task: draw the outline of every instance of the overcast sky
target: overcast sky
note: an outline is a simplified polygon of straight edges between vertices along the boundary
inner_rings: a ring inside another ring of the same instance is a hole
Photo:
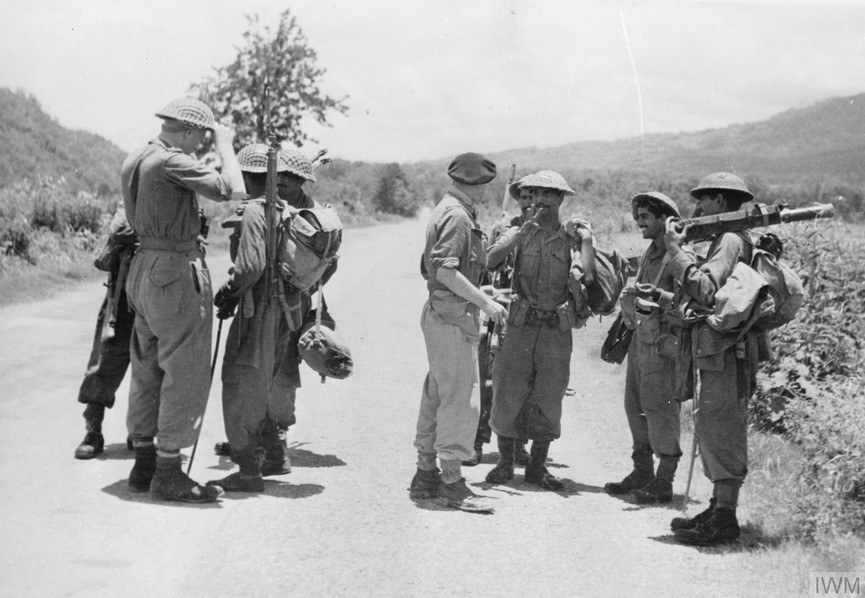
[[[576,141],[620,139],[655,132],[692,131],[767,118],[786,109],[865,92],[865,3],[782,3],[614,2],[483,0],[283,0],[4,0],[0,37],[0,86],[29,91],[63,125],[99,133],[127,151],[155,136],[160,122],[152,114],[219,66],[232,62],[246,26],[245,13],[274,19],[289,6],[326,70],[323,89],[332,96],[348,95],[349,114],[332,116],[332,128],[308,127],[320,143],[303,147],[307,154],[326,146],[332,156],[355,160],[403,162],[448,157],[464,151],[486,152],[532,146],[551,147]]]

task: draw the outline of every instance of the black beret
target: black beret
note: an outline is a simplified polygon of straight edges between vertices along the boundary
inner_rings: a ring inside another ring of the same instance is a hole
[[[454,181],[468,185],[479,185],[487,183],[493,180],[496,176],[496,165],[482,155],[477,153],[465,153],[456,157],[451,163],[448,168],[448,174]]]

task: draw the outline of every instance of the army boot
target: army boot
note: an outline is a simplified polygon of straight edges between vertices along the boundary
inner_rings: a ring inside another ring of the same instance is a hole
[[[436,498],[441,481],[440,471],[437,467],[431,470],[423,470],[418,468],[411,482],[409,490],[411,499],[429,499]]]
[[[633,490],[632,493],[638,503],[668,503],[672,501],[673,491],[672,485],[679,460],[678,457],[671,457],[661,456],[659,463],[654,479],[645,486],[641,488]]]
[[[483,454],[483,442],[475,442],[474,448],[474,452],[471,458],[467,460],[462,461],[462,465],[471,467],[477,465],[481,462]]]
[[[485,481],[494,484],[503,484],[514,478],[514,461],[515,439],[498,435],[497,442],[499,453],[499,459],[497,464],[486,476]]]
[[[708,546],[737,540],[740,534],[740,530],[736,515],[736,509],[716,506],[708,518],[691,528],[674,530],[675,538],[684,543],[702,546]]]
[[[465,480],[461,475],[459,460],[448,460],[442,459],[442,482],[439,486],[436,499],[439,504],[468,512],[490,513],[494,511],[493,504],[488,498],[476,495],[467,487]]]
[[[268,420],[262,433],[262,446],[265,451],[264,459],[261,469],[261,475],[266,476],[283,475],[291,472],[291,463],[288,452],[287,441],[287,430]]]
[[[145,444],[134,445],[135,461],[128,480],[129,489],[133,492],[149,492],[151,481],[156,471],[156,459],[157,459],[155,446],[151,443]]]
[[[516,465],[523,466],[527,466],[530,460],[530,455],[526,448],[527,440],[518,437],[515,441],[514,461]]]
[[[85,409],[84,414],[86,431],[86,435],[75,451],[74,455],[76,459],[85,460],[89,460],[100,454],[104,451],[104,439],[101,428],[104,416],[105,406],[90,403]]]
[[[545,465],[550,444],[550,441],[544,441],[534,440],[531,447],[530,456],[530,460],[525,470],[525,482],[540,486],[543,490],[558,491],[564,489],[564,484],[561,480],[549,473]]]
[[[245,449],[241,451],[233,451],[232,460],[239,465],[240,469],[224,478],[207,482],[206,486],[217,486],[228,492],[264,492],[264,483],[261,471],[261,466],[263,459],[263,451]]]
[[[651,449],[645,448],[634,449],[632,453],[633,469],[621,482],[612,482],[605,484],[604,489],[609,493],[615,495],[622,495],[643,487],[654,479],[654,466]]]
[[[223,490],[217,486],[200,486],[183,472],[180,454],[168,456],[157,456],[156,463],[156,472],[151,482],[150,493],[152,497],[159,500],[195,503],[205,503],[216,502]]]
[[[710,499],[709,507],[692,518],[678,517],[671,520],[670,527],[672,531],[692,529],[709,519],[714,511],[716,503],[716,500],[714,497]]]

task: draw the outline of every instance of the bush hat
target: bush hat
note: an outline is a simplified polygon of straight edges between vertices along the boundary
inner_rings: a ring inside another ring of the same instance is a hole
[[[470,185],[478,185],[485,184],[493,180],[497,175],[496,165],[491,161],[480,154],[476,153],[465,153],[457,156],[450,164],[448,168],[448,174],[451,179],[459,183]]]

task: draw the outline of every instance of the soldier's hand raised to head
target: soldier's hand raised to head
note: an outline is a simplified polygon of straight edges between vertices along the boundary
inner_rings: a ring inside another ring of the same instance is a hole
[[[227,146],[231,146],[235,137],[235,131],[230,127],[221,123],[215,123],[212,130],[214,145],[223,147]]]

